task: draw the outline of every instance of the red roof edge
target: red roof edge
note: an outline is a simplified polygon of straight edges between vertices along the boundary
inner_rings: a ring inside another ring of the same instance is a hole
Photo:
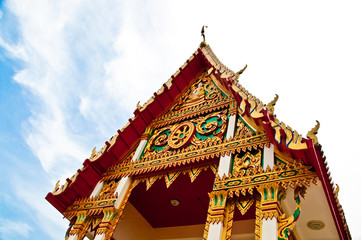
[[[326,168],[325,159],[322,155],[321,146],[319,145],[314,145],[312,139],[307,139],[306,142],[309,149],[309,155],[312,160],[312,164],[315,168],[323,187],[330,209],[332,215],[339,235],[340,239],[344,240],[351,239],[350,233],[344,228],[344,224],[341,218],[340,214],[333,191],[332,183],[331,182],[332,180]]]

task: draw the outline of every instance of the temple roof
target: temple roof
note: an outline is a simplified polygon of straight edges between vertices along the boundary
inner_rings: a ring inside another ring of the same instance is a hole
[[[219,81],[233,96],[240,107],[241,114],[249,118],[253,126],[266,132],[270,141],[275,147],[275,151],[284,153],[295,159],[301,159],[305,165],[312,165],[316,171],[324,191],[339,235],[341,239],[351,239],[343,211],[337,197],[337,191],[335,185],[332,181],[322,149],[316,138],[317,127],[311,130],[305,139],[291,128],[276,118],[273,114],[273,110],[276,100],[266,105],[246,90],[237,80],[237,74],[222,64],[213,52],[209,45],[203,43],[192,55],[160,89],[142,106],[138,104],[133,116],[122,129],[117,131],[116,135],[106,142],[103,148],[98,152],[93,151],[90,158],[85,160],[82,168],[78,170],[76,174],[66,179],[66,183],[62,186],[56,185],[54,191],[47,194],[46,198],[56,209],[62,213],[77,200],[90,194],[92,190],[108,169],[127,157],[135,148],[140,141],[143,134],[149,124],[168,110],[190,83],[196,77],[202,72],[206,71],[215,75]]]

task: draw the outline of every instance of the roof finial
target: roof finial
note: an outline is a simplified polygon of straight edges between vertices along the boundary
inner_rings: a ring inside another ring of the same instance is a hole
[[[91,154],[90,159],[94,158],[97,154],[96,147],[94,147]]]
[[[275,93],[275,98],[269,103],[266,105],[266,107],[268,110],[270,115],[273,115],[274,113],[274,107],[276,103],[278,100],[279,96],[276,94]]]
[[[315,145],[318,144],[318,139],[316,135],[318,132],[320,125],[319,121],[316,120],[316,124],[317,123],[315,127],[310,130],[307,134],[307,137],[313,140],[313,142]]]
[[[200,45],[201,48],[206,46],[207,45],[205,39],[205,28],[209,27],[204,25],[203,26],[201,31],[201,35],[203,38],[203,40]]]
[[[234,76],[234,80],[238,80],[238,79],[240,75],[241,74],[246,70],[247,66],[247,63],[244,68],[237,72]]]

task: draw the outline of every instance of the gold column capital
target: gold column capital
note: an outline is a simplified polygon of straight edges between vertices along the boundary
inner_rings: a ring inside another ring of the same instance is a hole
[[[224,216],[227,199],[227,191],[223,190],[219,191],[214,191],[210,193],[209,194],[210,200],[210,204],[208,212],[210,222],[214,223],[216,222],[217,223],[224,220]]]
[[[148,126],[144,132],[141,137],[141,140],[148,140],[150,137],[153,131],[152,127]]]
[[[86,227],[85,226],[88,218],[87,213],[88,211],[86,210],[82,210],[84,211],[78,211],[76,215],[76,219],[75,223],[72,228],[72,229],[69,233],[69,235],[78,235],[78,237],[82,235],[82,231],[83,233],[85,228],[86,230]]]
[[[229,116],[232,116],[237,114],[238,110],[238,106],[236,101],[234,101],[230,103],[229,114]]]
[[[274,183],[270,183],[264,184],[261,185],[256,188],[258,192],[259,192],[261,196],[260,201],[260,216],[258,216],[262,219],[264,218],[266,219],[275,217],[277,218],[282,215],[282,213],[280,207],[280,202],[285,196],[285,192],[279,183],[275,182]]]

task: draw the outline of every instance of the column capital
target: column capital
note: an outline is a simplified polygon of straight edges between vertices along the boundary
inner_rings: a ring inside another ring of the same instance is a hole
[[[280,208],[280,202],[285,196],[285,192],[283,188],[281,187],[279,183],[275,182],[271,183],[263,184],[257,187],[257,191],[259,192],[261,196],[260,201],[260,218],[262,219],[266,219],[270,218],[271,219],[274,217],[279,218],[277,217],[281,216],[282,212]]]
[[[145,129],[145,130],[141,137],[141,140],[148,140],[150,137],[153,131],[153,128],[149,126]]]
[[[105,234],[107,234],[110,229],[111,229],[111,225],[116,216],[119,214],[119,211],[113,207],[108,207],[103,209],[103,217],[98,229],[97,228],[96,235]]]
[[[208,212],[209,216],[209,221],[213,223],[223,222],[224,218],[225,210],[227,199],[227,191],[223,190],[219,191],[214,191],[210,193],[209,194],[210,200],[210,204]]]
[[[76,219],[75,223],[72,228],[73,229],[69,232],[69,236],[76,235],[80,238],[82,234],[86,228],[86,226],[85,225],[88,218],[87,213],[89,211],[85,210],[82,210],[84,211],[78,211],[76,215]]]
[[[237,102],[235,101],[230,104],[229,112],[229,116],[232,116],[237,114],[238,110]]]

